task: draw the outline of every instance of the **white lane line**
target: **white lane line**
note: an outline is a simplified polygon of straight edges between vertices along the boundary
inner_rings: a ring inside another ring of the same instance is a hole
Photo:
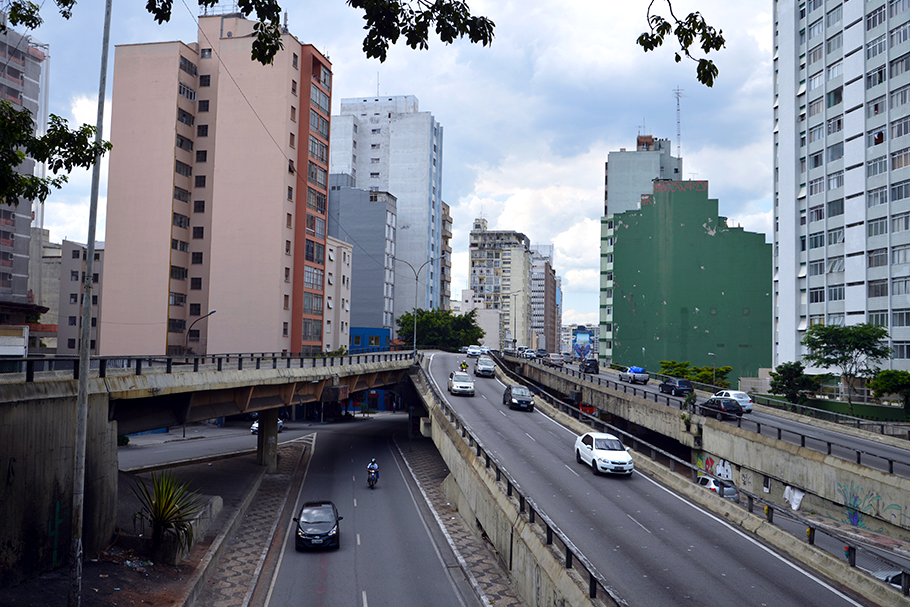
[[[506,413],[502,411],[499,411],[499,412],[502,416],[507,417]]]
[[[357,500],[358,499],[354,498],[353,503],[353,504],[356,509],[357,505]]]
[[[848,603],[857,607],[862,605],[847,596],[808,571],[793,563],[719,517],[668,489],[639,471],[636,476],[647,481],[693,509],[714,520],[784,564],[825,588]]]
[[[580,477],[580,475],[569,467],[569,466],[564,464],[567,469],[578,477]]]
[[[535,442],[537,442],[537,441],[534,437],[527,433],[526,432],[526,436],[527,436],[532,440]]]
[[[361,544],[361,537],[359,533],[357,533],[356,536],[356,542],[359,547]]]
[[[352,482],[356,482],[356,476],[354,475],[352,475]]]
[[[652,533],[643,525],[638,521],[632,517],[633,516],[627,514],[628,518],[629,518],[643,529],[650,534]]]
[[[362,591],[362,603],[363,607],[368,607],[367,597],[366,595],[366,591]]]

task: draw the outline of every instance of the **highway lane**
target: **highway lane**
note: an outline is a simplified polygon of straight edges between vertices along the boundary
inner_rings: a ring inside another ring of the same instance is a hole
[[[769,605],[832,606],[865,604],[851,598],[799,566],[786,561],[771,550],[698,507],[637,473],[628,479],[594,476],[588,468],[576,463],[573,451],[575,434],[537,412],[511,411],[501,403],[503,385],[496,379],[476,378],[476,397],[451,397],[445,389],[445,378],[458,363],[457,355],[435,354],[429,367],[442,393],[481,440],[524,489],[582,551],[619,594],[633,605],[674,605],[685,603],[704,605]]]
[[[449,575],[452,570],[460,577],[457,561],[443,540],[392,441],[392,433],[407,442],[407,419],[404,415],[376,419],[369,424],[337,425],[320,429],[315,439],[314,451],[297,498],[296,513],[304,501],[326,499],[333,501],[344,518],[340,524],[341,549],[299,553],[295,551],[293,534],[297,528],[292,524],[285,539],[267,602],[268,607],[299,606],[317,607],[342,605],[369,607],[401,605],[420,607],[473,607],[480,604],[465,581]],[[366,483],[366,465],[374,456],[380,465],[380,481],[372,491]]]
[[[855,463],[857,450],[877,456],[862,455],[862,465],[882,471],[888,471],[888,459],[895,462],[893,473],[905,477],[910,477],[910,441],[906,448],[896,447],[870,439],[859,438],[846,434],[821,428],[812,424],[791,420],[769,413],[756,411],[743,416],[742,427],[756,432],[757,427],[753,422],[760,422],[762,435],[777,437],[777,428],[785,429],[780,439],[792,444],[800,444],[799,434],[807,436],[806,447],[823,452],[827,452],[827,442],[832,443],[832,455]],[[618,382],[618,376],[602,369],[600,375],[585,375],[588,380],[605,384],[607,380],[626,386],[631,394],[631,388],[647,391],[649,400],[654,400],[654,395],[659,395],[658,402],[665,403],[670,399],[670,406],[679,408],[683,398],[659,393],[657,379],[653,380],[646,385]],[[699,404],[706,399],[698,399]],[[736,423],[729,419],[726,423]],[[573,364],[572,370],[577,370]]]

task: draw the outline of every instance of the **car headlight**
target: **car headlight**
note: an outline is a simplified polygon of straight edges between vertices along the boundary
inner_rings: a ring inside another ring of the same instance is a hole
[[[335,526],[329,531],[327,535],[329,536],[333,536],[337,534],[338,528],[339,527]]]
[[[515,398],[512,399],[512,404],[519,404],[519,401]]]

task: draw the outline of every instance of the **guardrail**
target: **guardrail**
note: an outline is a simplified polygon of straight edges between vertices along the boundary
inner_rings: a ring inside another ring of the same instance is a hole
[[[606,432],[623,437],[634,451],[648,456],[652,462],[662,465],[666,462],[670,472],[677,472],[677,466],[688,470],[686,474],[693,483],[697,483],[700,476],[707,476],[724,485],[735,487],[737,491],[737,503],[743,506],[740,496],[745,495],[745,508],[751,513],[755,512],[756,506],[763,507],[766,520],[798,538],[804,532],[806,542],[847,561],[850,566],[869,572],[889,569],[893,572],[901,572],[901,591],[905,597],[910,595],[910,570],[901,564],[883,557],[872,548],[817,524],[794,513],[791,509],[780,506],[757,495],[736,487],[728,479],[724,479],[704,471],[672,454],[581,410],[535,385],[536,394],[553,407],[589,426],[595,431]],[[502,370],[518,382],[527,382],[526,378],[513,372],[502,365]],[[775,512],[779,519],[775,524]]]
[[[529,524],[538,529],[545,538],[546,544],[562,556],[565,569],[574,570],[583,580],[587,580],[589,598],[602,600],[614,605],[626,604],[609,586],[604,578],[581,552],[550,518],[522,488],[490,451],[485,446],[458,414],[437,392],[435,387],[421,364],[418,369],[436,404],[464,440],[472,449],[477,457],[483,460],[485,468],[492,476],[508,497],[517,502],[519,513]]]
[[[729,416],[737,426],[761,434],[773,436],[780,440],[792,439],[792,443],[845,460],[872,467],[874,462],[878,461],[882,462],[880,469],[910,479],[910,462],[897,460],[872,452],[829,440],[818,438],[787,428],[766,422],[760,422],[750,418]],[[562,367],[544,367],[550,370],[556,369],[572,377],[598,384],[603,387],[676,408],[683,412],[694,413],[701,409],[699,404],[694,405],[695,410],[686,409],[682,398],[650,391],[634,385],[603,378],[599,375],[585,374],[573,369]],[[874,425],[858,418],[851,418],[850,426],[861,427],[856,424],[861,421],[870,426]],[[907,428],[901,427],[902,431],[910,433]],[[709,416],[713,416],[717,413],[712,410]]]
[[[769,407],[775,408],[838,424],[845,425],[884,435],[910,440],[910,426],[891,424],[885,422],[873,421],[857,417],[789,402],[765,396],[753,396],[753,401]]]
[[[292,356],[275,353],[249,354],[221,354],[195,357],[175,356],[91,357],[89,377],[105,378],[110,375],[140,375],[152,373],[171,373],[223,371],[227,370],[330,367],[375,362],[409,360],[414,358],[413,351],[388,351],[371,353],[337,356]],[[78,379],[80,375],[79,359],[69,357],[3,359],[0,363],[0,383],[29,383],[38,380],[57,380]]]

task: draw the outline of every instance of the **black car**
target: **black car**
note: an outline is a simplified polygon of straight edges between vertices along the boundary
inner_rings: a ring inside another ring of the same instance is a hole
[[[659,391],[662,393],[669,393],[678,396],[684,396],[694,392],[694,387],[690,380],[674,378],[668,378],[659,384]]]
[[[579,371],[583,373],[599,374],[599,364],[597,359],[587,359],[579,364]]]
[[[743,414],[743,408],[739,402],[732,398],[728,398],[712,397],[700,405],[702,409],[716,412],[717,419],[721,420],[726,416],[734,416],[741,417]]]
[[[339,522],[343,517],[339,516],[335,505],[330,501],[311,501],[303,504],[299,516],[293,519],[297,524],[297,529],[295,537],[295,548],[299,551],[309,548],[333,547],[340,548],[340,541]]]
[[[529,411],[534,411],[534,405],[533,396],[527,387],[520,385],[508,385],[503,394],[503,404],[507,404],[510,409],[517,408],[525,409]]]

